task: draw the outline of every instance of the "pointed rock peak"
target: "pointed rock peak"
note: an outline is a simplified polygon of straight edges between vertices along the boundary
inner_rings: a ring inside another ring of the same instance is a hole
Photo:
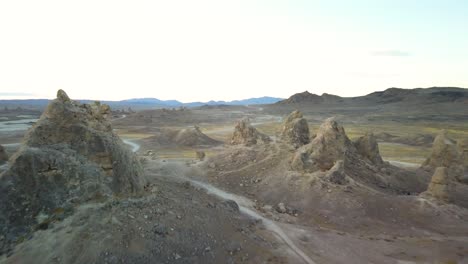
[[[303,116],[302,112],[299,111],[299,110],[295,110],[289,114],[286,120],[289,120],[290,121],[297,118],[303,118]]]
[[[327,119],[321,124],[321,125],[317,134],[318,135],[319,134],[336,133],[341,134],[347,138],[344,128],[340,125],[338,124],[335,117],[331,117]]]
[[[443,201],[447,202],[451,201],[450,196],[453,190],[453,185],[450,179],[448,168],[444,167],[437,167],[426,192],[423,193],[424,196],[427,196]]]
[[[60,89],[57,92],[57,99],[63,102],[69,102],[70,100],[70,99],[64,90]]]
[[[455,143],[456,142],[448,137],[448,132],[444,129],[440,131],[434,140],[433,145],[454,145]]]
[[[263,143],[268,143],[272,140],[266,135],[257,131],[257,129],[250,125],[250,121],[248,118],[244,118],[239,120],[236,125],[230,143],[232,145],[238,145],[242,144],[247,146],[254,145],[260,142]]]
[[[292,144],[296,148],[309,143],[310,141],[310,134],[308,124],[306,120],[301,112],[297,110],[295,110],[288,116],[284,122],[283,127],[281,134],[282,139],[286,140],[287,142]]]
[[[453,140],[448,137],[446,131],[442,130],[435,138],[432,146],[431,156],[424,162],[423,167],[430,167],[434,168],[439,167],[446,167],[451,168],[459,166],[463,166],[463,152],[457,147],[457,143]]]
[[[370,161],[375,164],[382,164],[383,162],[382,158],[379,151],[378,144],[376,138],[373,133],[366,133],[365,135],[357,139],[354,143],[355,146],[359,154]]]

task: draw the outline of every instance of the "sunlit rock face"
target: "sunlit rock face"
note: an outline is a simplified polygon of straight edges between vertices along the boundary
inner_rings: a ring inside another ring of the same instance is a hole
[[[382,158],[380,154],[377,141],[373,133],[368,133],[363,136],[358,138],[354,143],[355,146],[359,154],[371,162],[375,164],[382,164],[383,162]]]
[[[453,184],[450,176],[446,167],[438,167],[435,171],[434,175],[432,176],[431,181],[428,187],[427,191],[422,194],[424,196],[434,198],[441,201],[448,202],[452,202],[451,195],[453,192]]]
[[[272,140],[268,136],[260,132],[250,124],[249,120],[245,118],[239,121],[238,121],[236,125],[232,136],[230,142],[231,145],[243,145],[250,146],[258,144],[267,144]]]
[[[283,127],[281,133],[281,138],[292,145],[297,148],[307,144],[310,142],[310,134],[308,124],[306,120],[301,112],[296,110],[291,113],[286,119],[283,124]]]
[[[464,155],[463,142],[457,144],[457,142],[449,138],[446,131],[444,130],[438,134],[433,143],[432,147],[431,154],[427,160],[421,165],[423,169],[432,171],[439,167],[446,167],[449,175],[453,178],[463,183],[468,183],[468,177],[465,173],[465,159]]]

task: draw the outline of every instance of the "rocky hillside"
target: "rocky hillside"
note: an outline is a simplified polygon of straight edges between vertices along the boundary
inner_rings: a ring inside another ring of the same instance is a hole
[[[351,104],[355,103],[376,104],[385,104],[403,102],[434,103],[451,102],[468,103],[468,89],[453,87],[432,87],[427,89],[419,88],[413,89],[391,88],[387,89],[384,91],[376,92],[363,96],[346,98],[328,94],[317,95],[307,91],[295,94],[288,98],[277,103],[279,105],[305,103],[317,104],[328,103],[347,103]]]

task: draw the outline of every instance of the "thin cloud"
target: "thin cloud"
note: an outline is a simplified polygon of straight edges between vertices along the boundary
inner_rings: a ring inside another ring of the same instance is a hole
[[[372,55],[375,56],[381,56],[398,57],[407,57],[412,55],[409,52],[400,50],[379,50],[381,51],[376,51],[372,52]]]

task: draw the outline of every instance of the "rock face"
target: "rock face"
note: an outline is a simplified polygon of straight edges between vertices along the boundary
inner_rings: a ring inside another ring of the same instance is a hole
[[[293,146],[297,148],[307,144],[310,142],[310,134],[308,124],[306,120],[303,116],[301,112],[296,110],[289,115],[284,122],[281,134],[282,139],[293,145]]]
[[[6,151],[2,145],[0,145],[0,164],[2,164],[8,161],[9,158],[7,153],[6,152]]]
[[[349,151],[356,152],[356,150],[352,143],[347,136],[343,127],[339,125],[333,118],[328,118],[320,127],[316,136],[311,143],[300,148],[293,159],[292,164],[292,168],[307,171],[323,170],[323,171],[331,169],[335,164],[336,161],[344,159],[345,153]]]
[[[77,103],[69,99],[65,92],[61,90],[57,94],[57,99],[52,101],[35,125],[30,129],[23,142],[23,146],[11,157],[11,167],[0,176],[0,227],[0,234],[8,234],[16,236],[29,230],[36,225],[41,224],[38,215],[42,219],[50,217],[55,211],[73,207],[73,205],[93,199],[101,199],[113,195],[124,195],[135,194],[142,190],[145,182],[142,177],[142,168],[136,157],[112,130],[111,123],[106,119],[110,112],[109,106],[96,103],[90,105]]]
[[[335,164],[327,173],[325,177],[327,179],[331,182],[335,183],[336,184],[344,184],[347,182],[344,167],[344,161],[342,160],[340,160],[335,163]]]
[[[429,158],[422,164],[422,168],[428,170],[433,170],[438,167],[446,167],[448,171],[449,175],[462,182],[465,182],[464,167],[464,151],[460,148],[460,144],[451,139],[447,137],[447,132],[444,130],[438,134],[433,143],[431,154]]]
[[[268,136],[264,134],[257,131],[257,129],[250,125],[248,119],[242,119],[236,124],[235,129],[231,138],[230,143],[232,145],[244,145],[248,146],[255,145],[259,143],[267,144],[272,140]]]
[[[424,196],[429,196],[441,201],[450,202],[451,200],[451,194],[453,191],[453,184],[451,181],[447,167],[437,167],[428,187],[427,191],[422,194]]]
[[[359,154],[375,164],[382,164],[383,162],[382,158],[379,151],[378,144],[375,137],[372,133],[367,133],[367,134],[357,139],[354,143],[355,147]]]

